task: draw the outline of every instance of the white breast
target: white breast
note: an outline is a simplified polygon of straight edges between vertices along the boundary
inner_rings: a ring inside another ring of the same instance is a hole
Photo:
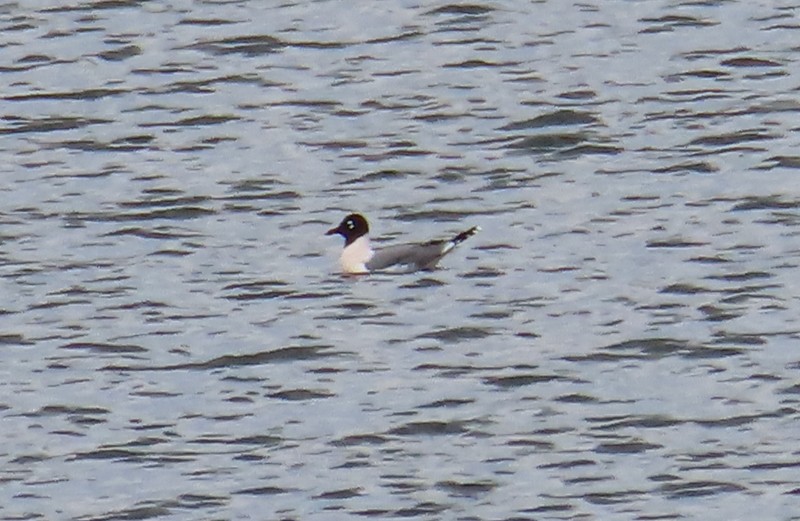
[[[366,264],[372,257],[375,254],[370,245],[369,239],[365,236],[360,237],[344,248],[340,256],[340,262],[342,269],[345,273],[350,273],[354,274],[363,273],[369,273]]]

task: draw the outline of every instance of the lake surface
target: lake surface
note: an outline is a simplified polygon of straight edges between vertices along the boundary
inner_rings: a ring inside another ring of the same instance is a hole
[[[439,2],[75,1],[30,1],[0,5],[0,175],[0,435],[0,520],[243,519],[321,520],[342,519],[520,520],[531,519],[800,519],[800,275],[800,66],[800,4],[789,2]],[[431,272],[347,278],[337,272],[341,238],[323,236],[351,210],[369,216],[377,243],[446,237],[477,224],[483,229]]]

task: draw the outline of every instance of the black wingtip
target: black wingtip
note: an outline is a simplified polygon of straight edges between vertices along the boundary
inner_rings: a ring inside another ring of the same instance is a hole
[[[451,241],[455,245],[456,245],[464,241],[479,232],[482,229],[478,226],[473,226],[473,227],[456,235]]]

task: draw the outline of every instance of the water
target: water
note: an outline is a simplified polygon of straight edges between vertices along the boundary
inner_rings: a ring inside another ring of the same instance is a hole
[[[800,200],[797,176],[797,6],[784,2],[417,3],[388,0],[355,7],[339,2],[29,2],[0,6],[2,92],[0,218],[0,413],[2,420],[0,519],[135,519],[798,519],[798,283]],[[348,211],[363,211],[380,239],[413,241],[448,235],[477,223],[484,229],[430,273],[343,279],[335,269],[340,240],[322,235]]]

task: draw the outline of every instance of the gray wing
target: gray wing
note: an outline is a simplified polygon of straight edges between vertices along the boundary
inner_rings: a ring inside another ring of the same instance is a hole
[[[366,267],[371,271],[384,269],[396,265],[406,265],[414,269],[430,269],[434,268],[436,264],[448,251],[446,241],[434,241],[422,244],[411,244],[391,246],[376,251],[373,257],[366,263]]]

